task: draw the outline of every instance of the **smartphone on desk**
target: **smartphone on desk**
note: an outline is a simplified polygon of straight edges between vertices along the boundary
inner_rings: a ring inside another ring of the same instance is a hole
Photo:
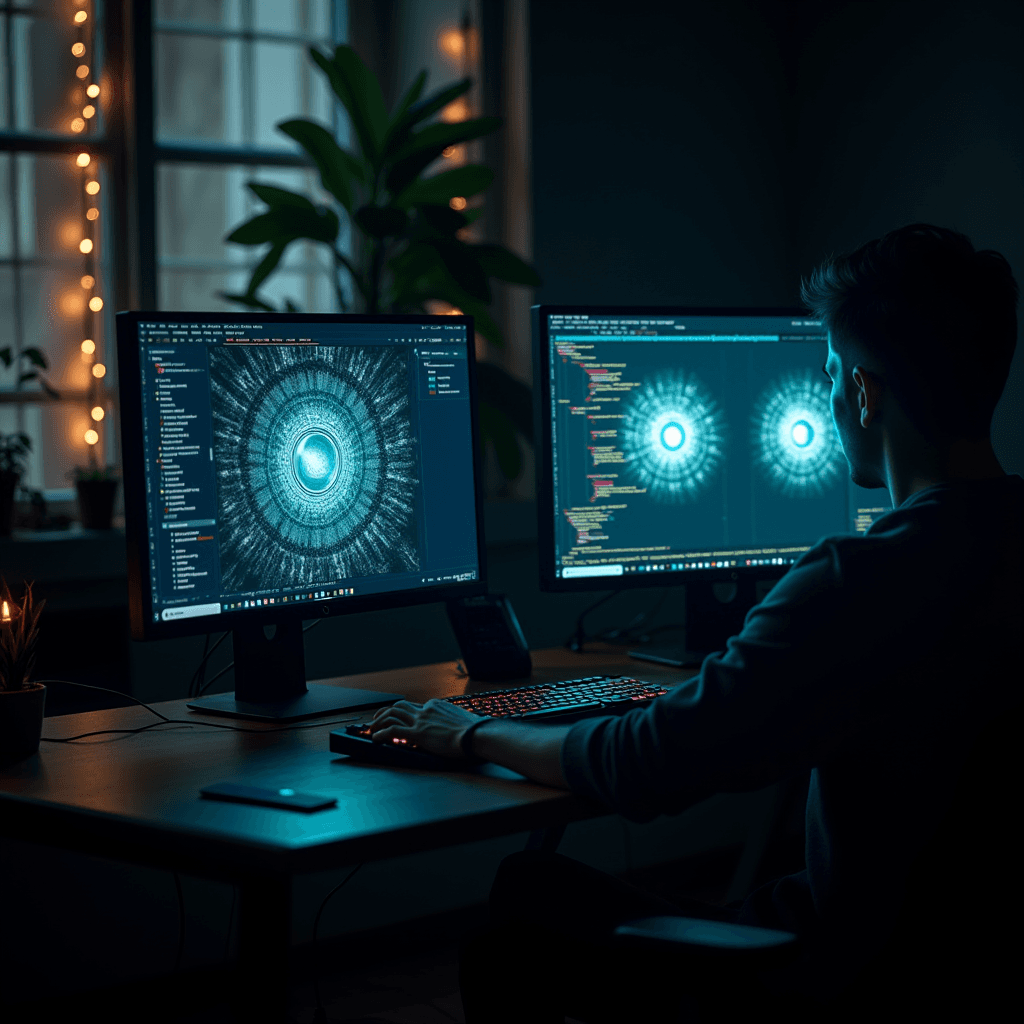
[[[508,680],[528,677],[532,670],[532,663],[525,638],[510,601],[503,595],[487,595],[448,602],[447,609],[450,622],[459,646],[467,673],[473,680],[484,681]]]

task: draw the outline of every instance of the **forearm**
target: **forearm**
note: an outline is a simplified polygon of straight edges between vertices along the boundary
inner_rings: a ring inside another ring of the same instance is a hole
[[[491,719],[475,729],[470,739],[470,748],[473,754],[485,760],[502,765],[541,783],[562,788],[569,788],[561,768],[561,751],[564,740],[572,726],[531,725],[499,719]]]

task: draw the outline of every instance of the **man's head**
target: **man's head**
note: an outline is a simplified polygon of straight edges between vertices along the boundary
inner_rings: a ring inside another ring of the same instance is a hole
[[[992,250],[977,251],[964,234],[924,224],[914,224],[893,231],[848,254],[828,259],[801,286],[802,300],[829,329],[829,356],[826,368],[833,381],[832,414],[855,481],[863,486],[881,486],[881,424],[908,426],[937,451],[962,440],[975,441],[988,439],[992,415],[1007,378],[1016,343],[1018,288],[1006,259]]]

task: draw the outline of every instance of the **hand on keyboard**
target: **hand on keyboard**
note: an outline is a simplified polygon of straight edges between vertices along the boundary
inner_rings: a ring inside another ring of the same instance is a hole
[[[414,744],[419,751],[442,757],[459,758],[464,757],[460,744],[465,729],[482,717],[444,700],[433,699],[421,705],[404,700],[378,711],[370,723],[372,735],[375,742],[392,743],[396,738]]]

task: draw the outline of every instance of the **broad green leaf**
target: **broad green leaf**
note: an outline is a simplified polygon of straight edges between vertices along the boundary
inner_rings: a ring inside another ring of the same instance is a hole
[[[469,246],[485,272],[488,276],[507,282],[538,288],[542,283],[540,277],[532,267],[505,247],[498,244],[481,244]]]
[[[481,362],[476,365],[479,401],[501,411],[507,415],[516,429],[532,444],[533,436],[533,398],[531,389],[528,385],[514,377],[501,367],[493,363]]]
[[[42,369],[47,369],[48,365],[47,361],[43,353],[37,347],[27,347],[22,350],[21,354],[23,358],[27,358],[32,364]]]
[[[449,146],[472,140],[494,131],[501,126],[501,118],[485,117],[450,124],[446,123],[433,124],[413,134],[392,159],[393,165],[387,176],[386,185],[393,195],[399,194]]]
[[[424,238],[437,233],[447,236],[454,236],[456,232],[470,223],[465,213],[453,210],[447,205],[423,205],[418,208],[419,218],[426,230],[421,233]]]
[[[333,58],[329,59],[312,47],[309,52],[318,65],[327,75],[334,91],[348,111],[365,157],[374,165],[378,162],[388,125],[387,112],[380,83],[351,47],[342,44],[336,48]]]
[[[468,165],[440,173],[432,177],[415,181],[394,201],[396,206],[407,206],[419,204],[443,205],[456,196],[468,197],[483,191],[493,182],[494,174],[491,169],[481,165]]]
[[[266,312],[276,312],[275,308],[264,301],[257,298],[254,295],[217,292],[218,297],[250,308],[259,309]]]
[[[357,224],[368,234],[376,238],[399,235],[403,232],[408,222],[408,216],[405,211],[391,207],[381,207],[370,205],[360,208],[354,215]]]
[[[287,239],[275,243],[254,270],[247,289],[248,293],[254,295],[263,282],[277,266],[289,243]]]
[[[297,207],[282,208],[278,207],[258,216],[237,228],[226,237],[228,241],[250,245],[270,242],[275,243],[300,237],[323,242],[333,242],[337,235],[339,226],[337,215],[329,210],[307,210]]]
[[[493,445],[500,470],[507,481],[515,481],[522,471],[522,457],[512,423],[504,412],[480,400],[478,407],[481,440],[485,445],[488,441]]]
[[[467,78],[444,89],[420,102],[410,106],[400,119],[397,114],[392,120],[384,152],[389,154],[404,142],[409,132],[417,124],[431,116],[468,91],[473,83]]]
[[[454,240],[436,238],[426,240],[426,244],[433,246],[437,251],[452,278],[472,297],[486,303],[491,302],[491,293],[486,274],[472,254],[469,246]]]
[[[390,119],[390,123],[384,145],[385,152],[394,141],[397,133],[402,131],[407,125],[407,114],[411,106],[418,100],[424,89],[427,79],[427,70],[422,70],[399,102]]]
[[[248,182],[247,187],[260,199],[270,207],[283,207],[300,208],[308,210],[316,210],[311,201],[305,197],[277,187],[255,182]]]
[[[363,180],[363,170],[358,161],[340,147],[327,129],[313,122],[301,119],[279,123],[278,128],[301,145],[311,157],[318,168],[324,188],[335,197],[344,208],[350,212],[353,204],[352,177]]]

